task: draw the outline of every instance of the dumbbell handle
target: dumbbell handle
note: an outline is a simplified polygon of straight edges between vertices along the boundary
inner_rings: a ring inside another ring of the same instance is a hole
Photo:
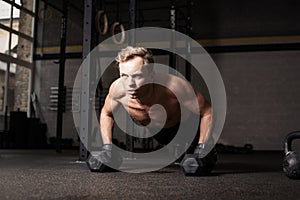
[[[286,155],[289,151],[292,151],[292,141],[295,139],[300,139],[300,131],[295,131],[290,133],[286,136],[284,144],[284,149]]]

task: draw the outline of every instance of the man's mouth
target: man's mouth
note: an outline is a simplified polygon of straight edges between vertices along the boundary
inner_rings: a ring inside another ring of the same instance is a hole
[[[133,95],[137,93],[137,90],[128,90],[128,92],[127,90],[128,94]]]

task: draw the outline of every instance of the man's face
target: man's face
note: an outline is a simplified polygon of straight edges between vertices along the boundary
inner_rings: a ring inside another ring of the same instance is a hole
[[[119,70],[122,83],[125,89],[127,94],[131,96],[137,96],[139,91],[137,90],[142,86],[148,81],[149,81],[150,75],[146,67],[143,67],[144,63],[142,58],[140,57],[134,57],[133,59],[127,60],[129,61],[119,63]]]

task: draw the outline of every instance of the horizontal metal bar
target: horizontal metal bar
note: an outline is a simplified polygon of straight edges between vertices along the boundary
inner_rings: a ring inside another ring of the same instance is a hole
[[[8,63],[14,63],[18,65],[26,67],[30,69],[32,69],[33,64],[29,62],[22,60],[19,59],[6,54],[0,53],[0,60]]]
[[[247,44],[235,45],[213,46],[207,46],[203,45],[203,48],[209,53],[217,53],[238,52],[244,52],[265,51],[275,51],[296,50],[300,50],[300,43],[276,43],[272,44]],[[37,60],[58,59],[59,54],[44,54],[42,58],[38,56],[40,55],[35,55],[35,60]],[[106,57],[115,57],[118,52],[116,51],[103,51],[105,52],[101,52],[101,56]],[[154,55],[168,55],[171,53],[169,52],[158,49],[152,49]],[[67,53],[65,58],[80,58],[81,53]],[[185,53],[185,48],[179,48],[179,52]],[[192,52],[197,52],[200,51],[196,48],[192,48]]]
[[[18,35],[18,36],[30,41],[31,42],[35,41],[34,40],[33,37],[30,36],[23,33],[19,31],[17,31],[13,29],[2,24],[0,24],[0,29],[2,29],[15,34]]]
[[[36,60],[49,60],[60,59],[60,55],[59,53],[55,53],[51,54],[52,53],[46,53],[48,54],[42,53],[44,54],[34,54],[33,59]],[[82,59],[82,52],[78,52],[74,53],[66,53],[65,56],[66,59],[78,59],[76,58]]]
[[[234,45],[212,46],[207,46],[203,45],[203,48],[209,53],[216,53],[237,52],[245,52],[250,51],[248,52],[259,51],[275,51],[296,50],[300,50],[300,43],[294,43],[296,42],[292,43],[285,43],[263,44],[244,44]],[[44,54],[40,55],[38,54],[34,55],[34,60],[44,60],[59,59],[59,54],[55,53],[53,54]],[[80,58],[80,60],[82,55],[81,51],[76,53],[66,53],[66,58],[71,59]],[[107,51],[105,52],[101,52],[101,56],[106,57],[115,57],[118,52],[116,51]],[[153,51],[154,55],[167,55],[170,53],[161,50],[155,49]],[[192,48],[192,50],[197,52],[197,48]],[[185,52],[184,47],[182,50],[183,54]]]
[[[209,53],[218,53],[237,52],[249,52],[268,51],[281,51],[296,50],[300,50],[300,43],[282,43],[280,44],[260,44],[240,45],[232,45],[220,46],[208,47],[204,47],[205,50]]]
[[[26,13],[32,16],[33,17],[35,17],[35,13],[33,11],[29,10],[26,8],[17,4],[14,2],[10,0],[2,0],[5,2],[12,5],[17,8]]]

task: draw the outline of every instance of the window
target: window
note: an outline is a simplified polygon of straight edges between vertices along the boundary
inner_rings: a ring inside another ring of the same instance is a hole
[[[31,85],[30,80],[32,68],[33,54],[33,44],[34,40],[33,38],[35,18],[34,9],[35,11],[35,0],[0,0],[0,44],[1,42],[0,51],[0,114],[4,114],[7,107],[7,113],[19,109],[22,111],[28,111],[30,98]]]

